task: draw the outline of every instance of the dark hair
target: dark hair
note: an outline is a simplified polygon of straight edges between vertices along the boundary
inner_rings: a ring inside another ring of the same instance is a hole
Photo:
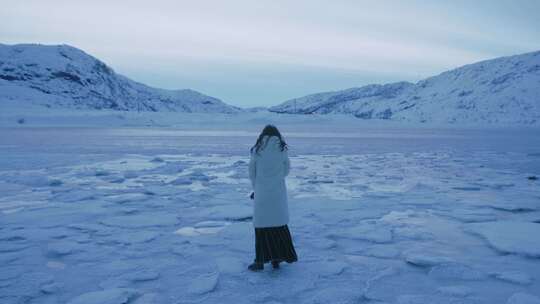
[[[281,151],[283,151],[287,149],[288,148],[287,144],[283,139],[278,129],[274,125],[268,124],[270,125],[266,125],[260,134],[255,144],[250,150],[252,152],[258,153],[261,148],[262,144],[262,140],[264,136],[274,136],[278,137],[280,141]]]

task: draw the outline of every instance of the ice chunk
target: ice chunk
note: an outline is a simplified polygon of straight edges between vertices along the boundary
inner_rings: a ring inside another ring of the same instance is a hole
[[[196,228],[192,227],[184,227],[175,231],[174,233],[178,235],[185,236],[196,236],[200,235]]]
[[[219,276],[217,272],[208,273],[202,274],[194,278],[192,282],[188,285],[188,291],[193,294],[203,294],[211,292],[216,288],[218,282]]]
[[[480,191],[481,189],[480,187],[470,186],[462,186],[460,187],[453,187],[451,188],[455,190],[466,191]]]
[[[204,222],[200,222],[194,225],[195,228],[212,227],[221,227],[229,225],[231,223],[224,221],[202,221]]]
[[[428,267],[435,266],[440,264],[449,263],[454,261],[452,258],[445,256],[442,253],[428,250],[413,249],[415,250],[408,251],[404,253],[405,260],[409,263],[419,266],[424,266]]]
[[[422,230],[422,228],[414,226],[405,226],[403,227],[396,227],[393,231],[395,237],[398,238],[404,238],[414,240],[431,240],[435,239],[435,237],[432,233],[425,231]]]
[[[252,218],[253,210],[251,206],[243,205],[219,205],[221,206],[216,206],[208,208],[203,212],[207,214],[201,214],[201,216],[205,216],[209,218],[209,219],[220,220],[238,221],[243,220],[250,219]]]
[[[18,184],[20,184],[32,187],[43,187],[50,186],[51,182],[51,181],[47,176],[34,174],[30,175],[20,174],[15,176],[14,175],[11,179],[7,179],[7,181]]]
[[[91,190],[77,189],[79,190],[73,191],[61,192],[55,195],[52,200],[54,201],[69,202],[79,202],[96,198],[96,192],[95,190]]]
[[[121,276],[120,278],[126,280],[133,282],[152,281],[158,279],[160,276],[159,272],[151,270],[139,270],[141,271],[131,272]]]
[[[137,298],[133,303],[134,304],[158,304],[162,302],[158,301],[158,294],[156,293],[147,293]]]
[[[117,234],[112,235],[106,238],[114,241],[125,244],[146,243],[152,241],[162,234],[151,231],[137,231],[135,232],[129,232]]]
[[[111,174],[111,172],[106,170],[100,169],[99,169],[95,171],[94,175],[99,177],[106,176]]]
[[[134,289],[120,288],[113,288],[99,291],[85,293],[74,298],[67,303],[70,304],[122,304],[127,303],[135,298],[141,294]]]
[[[474,304],[479,302],[472,300],[468,301],[464,301],[464,299],[458,299],[451,297],[447,295],[441,295],[419,294],[412,295],[401,295],[397,297],[397,304],[451,304],[462,303],[469,303]]]
[[[363,240],[369,241],[377,243],[387,243],[391,242],[393,238],[391,229],[385,224],[368,221],[365,221],[352,228],[345,229],[339,233],[332,233],[327,236],[338,238],[345,238]]]
[[[377,271],[375,275],[371,277],[365,282],[364,291],[364,296],[367,298],[365,299],[382,301],[384,297],[387,298],[390,293],[388,292],[389,288],[394,292],[398,290],[406,287],[402,279],[394,279],[400,275],[399,269],[392,267],[388,267]]]
[[[211,180],[216,178],[212,176],[212,177],[205,174],[199,171],[197,171],[192,173],[191,173],[189,177],[192,181],[196,181],[207,182]]]
[[[174,225],[179,221],[175,215],[166,213],[144,213],[146,214],[141,214],[121,216],[115,216],[104,219],[100,221],[103,224],[108,226],[128,228],[141,228],[159,226],[170,226]]]
[[[203,227],[199,228],[189,227],[184,227],[179,229],[175,231],[175,234],[185,236],[198,236],[206,234],[213,234],[218,232],[224,229],[225,227],[226,226],[223,226],[219,227]]]
[[[501,210],[511,212],[525,212],[534,211],[539,209],[539,205],[537,201],[526,201],[522,199],[518,200],[520,201],[497,202],[490,203],[489,206],[490,207],[497,210]]]
[[[51,256],[52,257],[58,257],[67,255],[72,254],[76,249],[78,244],[74,243],[65,241],[60,241],[58,242],[48,244],[47,249],[47,255]]]
[[[59,186],[63,184],[62,180],[58,179],[51,179],[49,182],[49,186],[54,187],[55,187]]]
[[[454,209],[448,212],[441,212],[443,216],[448,216],[459,220],[463,222],[469,223],[480,222],[493,221],[497,219],[497,216],[494,214],[492,209],[475,209],[471,210],[467,209]]]
[[[311,180],[306,181],[311,184],[330,184],[334,183],[334,180],[330,179],[323,179],[325,178],[317,179],[318,178]]]
[[[91,232],[93,233],[104,229],[105,227],[101,225],[97,224],[89,223],[72,223],[74,224],[70,224],[66,227],[73,229],[82,231],[87,232]]]
[[[115,174],[111,174],[113,175],[108,175],[100,177],[101,179],[110,183],[118,183],[116,184],[122,183],[125,181],[125,177],[121,175]]]
[[[123,194],[113,195],[106,198],[107,200],[118,204],[121,204],[133,202],[139,202],[147,200],[150,197],[142,193],[125,193]]]
[[[528,285],[532,283],[533,279],[531,276],[523,272],[517,271],[506,271],[504,272],[495,272],[490,274],[496,278],[505,281],[517,284],[526,285]]]
[[[448,263],[446,264],[436,265],[430,270],[429,275],[440,279],[446,279],[469,280],[480,280],[485,278],[486,276],[484,273],[469,266],[457,263]]]
[[[48,261],[46,264],[47,267],[53,269],[65,269],[66,265],[63,263],[56,261]]]
[[[362,255],[363,255],[380,258],[398,258],[401,252],[397,249],[393,247],[390,246],[392,245],[373,245],[361,251]]]
[[[320,276],[332,276],[341,274],[345,269],[345,268],[349,265],[345,263],[340,261],[323,261],[325,262],[315,263],[313,267],[315,268]]]
[[[395,224],[400,223],[406,223],[411,221],[411,219],[418,217],[417,213],[416,211],[407,209],[409,210],[403,211],[392,211],[386,214],[382,217],[381,216],[381,221],[382,221]]]
[[[117,277],[111,277],[99,283],[99,287],[104,288],[102,289],[121,288],[127,288],[133,283],[128,280]]]
[[[173,185],[191,185],[193,182],[190,178],[183,176],[181,176],[170,182]]]
[[[437,288],[437,291],[445,295],[456,297],[465,297],[471,294],[472,294],[473,290],[470,288],[466,286],[460,285],[456,285],[454,286],[445,286]]]
[[[479,205],[489,207],[497,210],[501,210],[511,212],[524,212],[538,210],[540,209],[540,205],[538,202],[538,198],[534,195],[530,195],[526,192],[520,192],[518,196],[512,195],[513,191],[506,191],[508,192],[503,192],[499,195],[495,197],[491,197],[487,200],[483,200]]]
[[[241,160],[239,160],[235,162],[231,165],[234,166],[240,166],[248,164],[246,163],[248,162]]]
[[[40,289],[41,291],[42,292],[46,294],[51,294],[55,293],[60,290],[62,286],[59,284],[54,282],[50,282],[50,283],[43,284]]]
[[[540,298],[534,295],[529,294],[520,292],[519,293],[515,293],[507,300],[506,304],[540,304]]]
[[[485,238],[492,247],[501,252],[518,254],[531,257],[540,257],[540,228],[540,224],[536,223],[511,221],[499,221],[495,222],[477,223],[467,225],[468,230]]]
[[[327,239],[328,238],[325,238],[321,239],[317,239],[313,240],[310,244],[314,247],[318,249],[330,249],[336,247],[337,243],[333,240]]]
[[[138,171],[128,170],[130,171],[125,171],[123,175],[125,179],[131,179],[136,178],[140,175],[136,172]]]
[[[305,303],[323,304],[330,303],[362,303],[364,299],[362,291],[355,288],[345,288],[342,286],[336,284],[336,286],[331,285],[325,288],[321,288],[316,290],[313,296],[314,297]],[[376,302],[380,304],[385,304],[380,302]]]
[[[229,222],[221,221],[204,221],[196,224],[192,227],[183,227],[175,231],[175,234],[185,236],[197,236],[205,234],[213,234],[223,230],[227,226],[231,224]]]
[[[220,272],[225,274],[230,273],[240,273],[246,268],[244,264],[241,259],[230,257],[221,257],[216,259],[216,263]]]

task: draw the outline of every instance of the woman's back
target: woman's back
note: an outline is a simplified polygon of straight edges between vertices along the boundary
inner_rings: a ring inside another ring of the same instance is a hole
[[[253,149],[249,166],[249,174],[255,194],[254,211],[254,215],[253,222],[255,227],[272,227],[285,225],[289,222],[287,191],[286,189],[285,178],[289,171],[289,161],[286,148],[282,148],[281,141],[278,136],[263,136],[258,149]]]
[[[276,136],[265,136],[263,139],[263,143],[258,152],[254,150],[255,166],[256,174],[258,178],[269,179],[275,178],[278,179],[284,178],[288,173],[288,158],[286,150],[282,150],[280,139]]]

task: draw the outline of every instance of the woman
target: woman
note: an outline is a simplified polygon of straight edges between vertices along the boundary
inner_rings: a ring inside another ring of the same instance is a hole
[[[251,157],[249,167],[249,175],[254,192],[252,196],[254,203],[253,223],[255,230],[255,241],[256,257],[254,262],[247,268],[253,271],[263,270],[264,263],[271,262],[274,269],[279,268],[280,262],[284,261],[290,263],[297,261],[297,257],[287,224],[289,220],[288,210],[287,193],[285,182],[285,177],[289,174],[290,165],[287,152],[287,145],[276,127],[272,125],[267,125],[260,134],[255,144],[251,149]]]

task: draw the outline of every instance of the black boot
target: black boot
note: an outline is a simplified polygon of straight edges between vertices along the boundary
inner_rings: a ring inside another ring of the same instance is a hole
[[[274,260],[271,262],[273,269],[279,269],[280,267],[280,261]]]
[[[264,267],[263,263],[253,262],[255,263],[250,264],[248,267],[249,270],[254,271],[260,271],[264,269]]]

